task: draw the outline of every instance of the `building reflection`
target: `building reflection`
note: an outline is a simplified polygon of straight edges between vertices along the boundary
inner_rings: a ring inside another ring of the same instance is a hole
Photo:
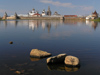
[[[46,25],[45,21],[42,21],[41,25],[44,31]]]
[[[74,20],[64,20],[64,24],[67,25],[77,25],[78,22]]]
[[[5,26],[6,28],[7,26],[8,25],[12,25],[16,27],[17,27],[18,21],[17,20],[15,21],[3,21],[3,23]]]
[[[15,21],[7,21],[7,23],[11,25],[15,25],[15,27],[17,27],[18,21],[17,20]]]
[[[62,25],[60,24],[64,22],[62,21],[58,21],[46,20],[29,20],[29,29],[32,29],[34,31],[36,29],[41,26],[43,30],[47,29],[49,34],[50,31],[51,29],[51,26],[54,26],[56,29],[58,25]]]
[[[82,20],[8,20],[6,21],[2,21],[2,22],[5,26],[6,27],[8,26],[6,25],[11,25],[16,27],[19,26],[28,26],[29,28],[30,29],[34,31],[36,30],[34,29],[42,28],[43,30],[47,30],[48,32],[49,34],[53,26],[53,28],[56,28],[62,25],[68,25],[77,26],[86,25],[90,26],[94,28],[94,30],[97,28],[98,24],[98,22],[90,21],[86,20],[86,22]]]
[[[86,25],[90,26],[94,28],[95,31],[98,25],[98,22],[86,20]]]
[[[50,32],[51,26],[51,22],[49,22],[46,24],[47,30],[48,28],[48,34]]]
[[[92,21],[92,26],[94,29],[94,31],[97,27],[98,26],[98,22],[96,22]]]
[[[63,24],[64,22],[64,25],[72,25],[77,26],[81,25],[85,23],[85,20],[64,20]]]
[[[7,26],[7,21],[3,21],[3,24],[5,25],[5,29]]]

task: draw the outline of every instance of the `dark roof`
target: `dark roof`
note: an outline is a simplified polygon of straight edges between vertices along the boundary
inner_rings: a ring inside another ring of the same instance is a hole
[[[95,10],[93,14],[97,14],[97,12]]]

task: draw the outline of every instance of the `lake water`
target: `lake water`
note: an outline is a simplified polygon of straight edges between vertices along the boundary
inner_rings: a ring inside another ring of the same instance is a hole
[[[79,21],[71,20],[64,21],[60,20],[15,20],[10,20],[6,21],[0,21],[0,75],[18,75],[14,72],[19,71],[23,72],[23,74],[21,75],[99,75],[100,73],[100,24],[99,22],[87,21],[83,21],[77,20]],[[75,68],[67,67],[63,65],[59,64],[55,65],[48,65],[46,64],[46,60],[47,58],[42,59],[30,58],[30,51],[33,49],[37,49],[49,52],[50,53],[52,53],[52,56],[59,55],[57,54],[65,53],[68,55],[72,55],[78,57],[80,60],[81,65],[80,68]],[[9,44],[10,41],[13,41],[13,44]]]

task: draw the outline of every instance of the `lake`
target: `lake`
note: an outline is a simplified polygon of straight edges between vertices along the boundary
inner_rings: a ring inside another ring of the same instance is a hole
[[[22,75],[99,75],[100,73],[100,22],[89,21],[75,20],[64,20],[66,21],[58,20],[9,20],[5,21],[0,21],[0,75],[18,75],[14,72],[19,71],[23,73]],[[66,66],[62,64],[51,65],[47,65],[46,62],[46,60],[47,58],[42,59],[30,58],[30,51],[33,49],[37,49],[49,52],[50,53],[52,53],[52,56],[59,55],[57,54],[65,53],[68,55],[70,55],[78,57],[80,60],[81,65],[79,68],[69,67]],[[13,41],[13,44],[9,44],[10,41]]]

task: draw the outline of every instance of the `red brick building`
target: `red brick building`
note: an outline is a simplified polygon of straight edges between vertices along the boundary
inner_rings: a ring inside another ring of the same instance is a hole
[[[64,15],[64,17],[66,17],[70,18],[70,17],[74,18],[75,17],[76,19],[77,15]]]

